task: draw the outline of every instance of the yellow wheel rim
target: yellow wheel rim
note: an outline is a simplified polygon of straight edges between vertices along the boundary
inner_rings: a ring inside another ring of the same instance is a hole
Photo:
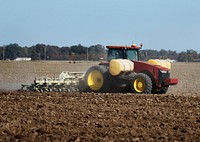
[[[134,86],[135,91],[137,91],[139,93],[143,92],[145,89],[145,81],[141,78],[137,78],[139,79],[135,79],[133,86]]]
[[[101,72],[95,70],[95,71],[90,72],[88,76],[88,80],[87,78],[88,85],[92,90],[97,91],[102,87],[103,83],[103,74],[102,76]]]

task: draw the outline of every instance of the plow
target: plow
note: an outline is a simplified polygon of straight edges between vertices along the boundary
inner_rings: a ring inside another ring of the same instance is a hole
[[[83,91],[83,83],[84,73],[82,72],[74,72],[64,71],[57,77],[52,77],[46,76],[38,78],[35,78],[34,83],[33,83],[30,85],[22,85],[21,88],[22,90],[26,90],[42,92],[74,92]]]
[[[90,67],[86,72],[72,72],[64,71],[57,77],[47,77],[36,78],[31,85],[22,85],[22,90],[26,90],[44,92],[46,91],[51,92],[51,91],[58,92],[105,92],[116,92],[119,90],[125,90],[125,92],[130,92],[140,94],[164,94],[167,92],[170,85],[176,85],[178,82],[178,78],[170,78],[171,64],[169,61],[165,60],[155,59],[151,59],[147,61],[140,61],[140,54],[139,50],[142,48],[142,44],[138,46],[134,44],[130,46],[107,46],[107,61],[101,61],[98,65]]]

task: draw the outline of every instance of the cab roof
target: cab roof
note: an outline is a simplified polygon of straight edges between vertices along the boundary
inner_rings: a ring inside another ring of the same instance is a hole
[[[106,48],[111,49],[141,49],[142,48],[142,44],[139,45],[141,46],[137,46],[136,44],[134,44],[130,46],[106,46]]]

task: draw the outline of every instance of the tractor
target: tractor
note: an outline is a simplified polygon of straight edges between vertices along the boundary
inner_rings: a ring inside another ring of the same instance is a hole
[[[174,85],[178,83],[178,78],[170,78],[170,72],[171,66],[170,62],[165,60],[151,59],[146,62],[140,61],[140,49],[142,48],[142,44],[138,45],[134,44],[130,46],[106,46],[107,50],[107,61],[104,61],[95,66],[90,67],[85,74],[85,82],[87,87],[87,91],[98,92],[118,92],[122,91],[135,93],[140,94],[164,94],[167,92],[170,85]]]
[[[167,92],[170,85],[174,85],[178,83],[178,78],[170,78],[170,74],[171,64],[165,60],[151,59],[146,62],[140,61],[140,51],[142,44],[138,46],[134,44],[131,46],[107,46],[107,61],[103,61],[98,65],[90,67],[85,73],[81,72],[74,72],[64,71],[57,77],[49,77],[47,76],[39,78],[35,78],[34,82],[30,85],[22,85],[22,90],[26,90],[44,92],[44,91],[73,92],[107,92],[105,93],[114,92],[131,92],[141,94],[164,94]]]

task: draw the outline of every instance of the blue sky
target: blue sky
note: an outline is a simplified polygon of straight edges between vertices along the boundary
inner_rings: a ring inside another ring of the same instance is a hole
[[[131,45],[133,42],[138,44],[143,43],[143,49],[154,49],[158,50],[163,49],[169,50],[184,51],[188,49],[193,49],[200,52],[200,1],[198,0],[0,0],[0,45],[6,45],[12,43],[17,43],[22,46],[31,46],[40,43],[62,46],[70,46],[80,44],[87,46],[98,44],[107,45]]]

